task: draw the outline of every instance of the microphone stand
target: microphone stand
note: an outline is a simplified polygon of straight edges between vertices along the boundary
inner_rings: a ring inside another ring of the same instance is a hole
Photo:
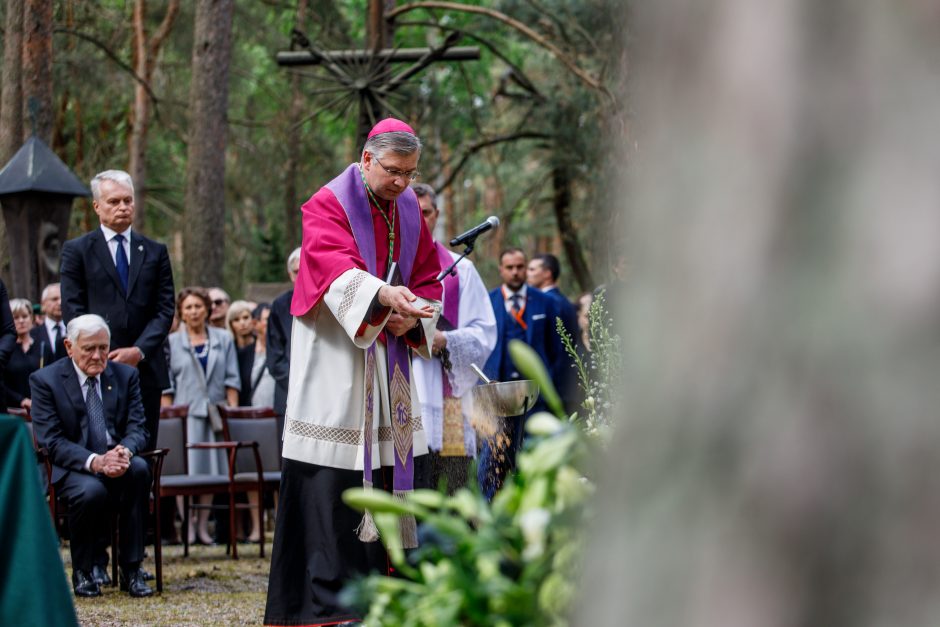
[[[476,238],[472,238],[467,242],[464,250],[460,257],[455,260],[450,266],[439,274],[436,280],[441,282],[446,276],[455,274],[456,270],[455,269],[457,264],[463,259],[473,252]]]

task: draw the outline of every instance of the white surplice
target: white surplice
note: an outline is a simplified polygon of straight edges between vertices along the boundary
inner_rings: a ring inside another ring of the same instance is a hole
[[[349,269],[336,279],[318,304],[301,317],[295,317],[292,328],[289,390],[285,418],[283,457],[301,462],[340,469],[363,470],[363,436],[366,409],[365,394],[366,348],[376,343],[375,396],[372,437],[372,468],[394,465],[394,448],[391,431],[386,348],[377,339],[388,319],[390,312],[376,325],[368,325],[368,319],[373,301],[385,282],[363,270]],[[427,360],[430,356],[430,344],[440,310],[440,302],[419,298],[414,304],[418,309],[429,304],[435,309],[434,317],[422,320],[424,334],[422,346],[412,351]],[[420,404],[412,401],[412,417],[414,456],[426,454],[427,448],[420,416]],[[411,376],[411,398],[416,400],[415,379]]]
[[[478,377],[469,366],[473,362],[482,369],[498,341],[496,322],[488,292],[472,262],[465,258],[456,265],[459,287],[458,328],[444,332],[452,368],[448,375],[454,397],[461,399],[464,418],[464,446],[470,456],[476,449],[475,434],[469,419],[472,409],[469,391],[478,381]],[[432,451],[441,451],[443,444],[443,385],[441,360],[435,356],[429,360],[413,358],[412,377],[420,400],[422,421],[428,446]],[[448,250],[455,260],[459,255]]]

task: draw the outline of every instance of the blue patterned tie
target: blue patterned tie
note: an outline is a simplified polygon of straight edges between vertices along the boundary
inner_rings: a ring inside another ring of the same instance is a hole
[[[89,422],[88,449],[97,454],[104,454],[107,450],[107,433],[102,402],[101,398],[97,392],[97,379],[94,377],[89,377],[86,382],[88,390],[85,399]]]
[[[117,248],[115,258],[116,269],[125,292],[127,294],[128,286],[129,262],[123,244],[126,238],[121,234],[116,234],[114,239],[117,243]]]

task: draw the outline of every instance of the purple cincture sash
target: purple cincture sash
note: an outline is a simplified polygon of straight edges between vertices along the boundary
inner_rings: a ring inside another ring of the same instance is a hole
[[[403,338],[386,333],[388,361],[390,412],[395,458],[393,481],[394,495],[399,496],[414,490],[413,433],[410,382],[410,351]],[[327,185],[342,206],[348,218],[356,243],[370,274],[386,281],[385,270],[377,268],[377,254],[371,206],[358,165],[354,163]],[[404,286],[408,286],[414,265],[422,218],[416,196],[409,188],[396,199],[399,228],[400,255],[397,261]],[[365,418],[363,460],[364,486],[369,488],[373,486],[372,467],[372,423],[375,398],[374,382],[376,353],[374,343],[365,352],[366,370],[364,414]],[[406,549],[418,546],[414,517],[404,517],[401,521],[402,541]],[[360,533],[360,538],[365,541],[373,541],[379,537],[367,512]],[[394,250],[389,250],[389,260],[393,258]]]

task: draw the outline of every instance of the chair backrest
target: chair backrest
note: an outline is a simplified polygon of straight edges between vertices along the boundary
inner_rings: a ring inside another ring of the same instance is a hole
[[[278,444],[278,436],[277,415],[272,407],[231,407],[219,404],[219,412],[223,422],[223,434],[227,441],[258,441],[261,462],[265,471],[279,471],[281,460]],[[247,472],[256,470],[253,453],[248,449],[241,449],[236,456],[236,472]]]
[[[164,460],[162,472],[163,476],[188,474],[187,431],[188,405],[174,405],[161,408],[157,443],[157,447],[169,450]]]

